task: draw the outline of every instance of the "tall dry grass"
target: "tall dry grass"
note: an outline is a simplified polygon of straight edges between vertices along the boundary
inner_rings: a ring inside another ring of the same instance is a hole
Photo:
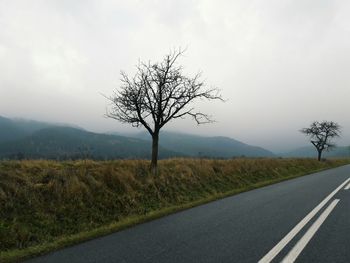
[[[254,184],[308,173],[313,171],[345,164],[346,160],[336,160],[321,162],[309,159],[244,159],[222,160],[171,159],[159,161],[159,175],[155,176],[148,172],[148,161],[124,160],[101,162],[84,160],[63,162],[47,161],[0,161],[0,250],[4,251],[13,249],[24,248],[53,241],[59,237],[70,235],[89,230],[117,221],[132,215],[143,215],[167,207],[185,204],[220,193],[224,193],[237,189],[244,189]]]

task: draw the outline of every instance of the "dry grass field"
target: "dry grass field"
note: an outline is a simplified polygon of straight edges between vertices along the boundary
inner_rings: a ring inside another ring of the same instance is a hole
[[[60,162],[50,161],[0,161],[0,261],[28,254],[35,254],[120,229],[124,227],[222,197],[272,183],[349,163],[349,160],[336,159],[321,162],[311,159],[243,159],[221,160],[179,159],[160,160],[159,173],[156,177],[148,172],[149,161],[135,160],[122,160],[101,162],[88,160]]]

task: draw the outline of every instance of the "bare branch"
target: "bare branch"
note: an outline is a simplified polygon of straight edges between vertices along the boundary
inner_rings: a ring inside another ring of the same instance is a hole
[[[201,112],[196,112],[191,105],[197,100],[223,100],[219,90],[215,88],[206,89],[205,84],[201,79],[201,74],[199,73],[192,77],[186,76],[183,72],[183,67],[177,64],[178,59],[183,55],[184,50],[181,49],[170,52],[161,62],[154,63],[148,62],[139,62],[136,68],[136,73],[131,79],[125,72],[121,72],[121,86],[112,96],[106,98],[111,102],[112,106],[105,116],[115,119],[123,123],[129,123],[135,127],[144,126],[154,138],[158,137],[160,129],[170,121],[174,119],[190,117],[198,124],[201,124],[213,122],[209,115]]]
[[[304,128],[300,130],[301,132],[310,137],[311,140],[310,140],[317,150],[319,154],[319,161],[323,150],[324,150],[328,151],[336,146],[332,143],[332,139],[340,136],[341,132],[341,126],[338,124],[334,122],[330,121],[324,121],[322,122],[314,121],[310,126],[309,128]]]

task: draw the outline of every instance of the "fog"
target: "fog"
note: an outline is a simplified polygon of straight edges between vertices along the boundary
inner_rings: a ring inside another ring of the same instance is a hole
[[[182,47],[187,49],[180,61],[188,75],[192,75],[199,71],[203,71],[203,78],[209,87],[219,87],[226,102],[200,102],[194,106],[215,118],[216,123],[198,126],[191,120],[173,121],[165,129],[205,135],[218,135],[227,136],[275,151],[283,151],[308,144],[307,139],[298,131],[315,120],[329,120],[338,122],[343,128],[342,138],[336,142],[340,145],[350,145],[350,135],[349,101],[350,95],[350,2],[345,0],[264,0],[254,1],[174,0],[126,1],[98,0],[40,0],[0,0],[0,115],[7,117],[18,117],[53,122],[62,122],[77,125],[92,131],[103,132],[107,131],[136,132],[135,128],[104,117],[109,102],[100,94],[111,95],[120,84],[120,71],[124,70],[132,76],[138,61],[158,61],[172,49]]]

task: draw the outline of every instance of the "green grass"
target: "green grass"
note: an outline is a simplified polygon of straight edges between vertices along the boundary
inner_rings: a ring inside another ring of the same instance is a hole
[[[102,162],[88,161],[63,162],[45,161],[0,161],[0,262],[10,262],[45,253],[49,251],[113,232],[127,227],[230,195],[300,176],[313,172],[346,164],[350,161],[338,159],[320,162],[310,159],[245,159],[223,160],[172,159],[159,162],[159,176],[154,176],[148,172],[148,162],[135,160]]]

